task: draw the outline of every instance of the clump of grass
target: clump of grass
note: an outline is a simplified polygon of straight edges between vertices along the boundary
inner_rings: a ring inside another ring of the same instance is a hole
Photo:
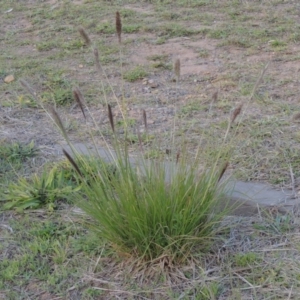
[[[204,164],[202,159],[203,151],[200,147],[193,157],[186,151],[184,137],[180,149],[175,149],[175,133],[171,134],[173,142],[170,146],[169,153],[172,159],[169,163],[164,162],[160,156],[154,160],[146,159],[141,137],[137,128],[140,150],[135,161],[131,159],[126,138],[129,134],[127,113],[123,113],[125,139],[122,139],[116,131],[113,110],[108,102],[108,117],[112,133],[111,142],[114,150],[107,148],[108,158],[113,165],[113,173],[104,167],[105,163],[101,156],[82,157],[75,149],[68,137],[66,131],[57,111],[52,110],[52,117],[70,146],[71,152],[64,151],[65,155],[75,170],[74,175],[81,188],[75,195],[77,205],[83,209],[91,218],[90,225],[101,239],[106,241],[117,253],[122,253],[149,262],[168,261],[167,265],[182,262],[193,257],[193,250],[204,251],[210,248],[212,242],[217,238],[217,233],[221,230],[219,225],[227,210],[224,184],[222,178],[228,166],[229,154],[232,147],[226,145],[227,137],[232,126],[242,109],[242,105],[237,107],[228,121],[228,126],[223,143],[215,152],[214,162],[209,165]],[[127,80],[133,81],[146,76],[145,70],[138,66],[122,77]],[[103,69],[100,64],[98,51],[94,48],[95,63],[98,71],[106,75]],[[180,75],[180,59],[174,63],[174,71],[178,83]],[[116,30],[120,41],[121,30],[118,12],[116,18]],[[74,95],[85,117],[82,100],[77,91]],[[146,111],[143,111],[143,122],[148,135],[148,128]],[[122,113],[122,104],[116,96],[118,107]],[[103,139],[108,146],[107,140],[102,136]],[[86,112],[90,113],[87,107]],[[109,81],[107,75],[105,79]]]
[[[239,253],[236,255],[235,256],[234,261],[235,259],[235,264],[239,267],[248,267],[257,263],[261,262],[261,258],[258,254],[253,252],[248,252],[250,253]]]
[[[0,144],[0,161],[4,162],[4,161],[12,163],[20,163],[27,159],[28,158],[36,156],[38,152],[38,148],[35,148],[34,141],[32,141],[28,144],[23,144],[19,142],[13,143],[4,143],[4,142]]]
[[[146,70],[145,71],[145,67],[141,66],[137,66],[127,71],[123,74],[123,79],[130,82],[133,82],[146,77],[148,74]]]
[[[60,202],[71,202],[71,196],[73,197],[75,192],[78,192],[81,188],[82,182],[89,183],[94,180],[95,175],[100,169],[105,170],[110,177],[114,176],[115,172],[114,167],[106,162],[95,158],[85,157],[81,155],[77,155],[77,161],[81,161],[84,160],[86,162],[84,172],[76,168],[78,163],[74,161],[67,151],[63,149],[63,152],[67,159],[60,162],[51,167],[48,165],[45,166],[41,174],[34,174],[28,178],[22,177],[15,183],[8,185],[7,189],[2,199],[5,203],[3,207],[5,209],[18,209],[16,210],[33,209],[47,206],[47,209],[52,210],[56,208]],[[78,176],[73,173],[73,166]]]
[[[197,174],[197,164],[191,168],[187,168],[186,161],[178,158],[178,164],[167,168],[163,162],[140,160],[138,166],[131,165],[126,152],[116,149],[117,156],[113,159],[118,177],[111,177],[107,172],[99,170],[94,181],[83,185],[81,192],[77,194],[78,198],[78,204],[93,220],[91,225],[101,238],[106,240],[118,251],[148,260],[154,260],[166,255],[172,260],[183,259],[192,254],[191,250],[196,247],[201,250],[206,250],[214,239],[214,235],[218,230],[216,226],[223,216],[219,204],[225,197],[219,189],[218,183],[226,168],[209,170],[201,175]],[[81,161],[76,167],[84,178],[88,177],[85,171],[87,164],[94,162]],[[170,178],[166,181],[167,171]]]
[[[163,161],[147,161],[141,155],[134,165],[130,160],[126,145],[117,139],[112,109],[108,104],[108,116],[114,137],[114,150],[110,158],[114,166],[114,176],[104,168],[100,167],[92,172],[92,180],[86,180],[91,177],[88,171],[95,163],[93,158],[89,159],[78,158],[77,152],[73,149],[73,158],[66,151],[65,154],[83,183],[81,190],[77,194],[77,203],[92,219],[91,225],[100,237],[106,240],[118,252],[127,253],[147,261],[157,260],[167,255],[171,261],[181,261],[190,256],[195,247],[201,250],[206,250],[214,239],[218,229],[216,225],[221,220],[224,213],[219,204],[224,197],[219,182],[227,167],[227,163],[220,168],[216,165],[199,174],[199,159],[196,155],[193,166],[188,166],[184,153],[178,154],[175,164],[166,165]],[[145,127],[147,127],[146,111],[142,113]],[[59,127],[63,126],[58,116],[55,119]],[[61,132],[66,131],[61,127]]]
[[[164,24],[161,28],[159,28],[161,31],[160,35],[163,36],[165,36],[169,38],[174,37],[188,36],[193,35],[199,33],[199,31],[185,27],[181,25],[178,23],[173,22],[171,23]]]
[[[45,205],[49,210],[53,210],[58,202],[63,200],[66,201],[72,193],[79,190],[81,188],[75,185],[74,177],[70,176],[70,169],[63,169],[56,166],[49,170],[45,169],[40,175],[34,174],[31,178],[27,179],[23,177],[19,179],[17,183],[11,184],[8,187],[3,199],[6,203],[3,205],[4,209],[11,209],[16,208],[20,210],[31,208],[31,209],[38,208]]]
[[[70,154],[64,150],[65,155],[75,170],[74,175],[79,185],[75,194],[77,205],[83,209],[92,219],[90,226],[96,231],[100,239],[105,239],[117,253],[124,253],[146,261],[158,261],[167,257],[170,264],[174,262],[182,262],[191,257],[194,249],[206,251],[216,238],[216,234],[219,230],[218,225],[227,209],[220,204],[225,198],[220,180],[227,168],[227,164],[222,163],[219,152],[215,164],[208,166],[201,165],[201,156],[199,151],[192,159],[187,153],[184,148],[176,152],[176,161],[167,164],[161,160],[146,160],[143,149],[141,136],[138,130],[138,138],[140,149],[137,160],[134,164],[129,156],[128,145],[126,138],[129,136],[126,115],[123,115],[125,125],[125,140],[120,138],[115,130],[115,124],[112,108],[108,103],[108,116],[113,136],[112,141],[113,151],[108,150],[110,160],[114,166],[113,173],[104,167],[106,163],[99,157],[83,158],[72,145],[57,110],[52,109],[50,114],[72,150]],[[37,207],[43,203],[52,203],[58,196],[55,188],[45,196],[45,190],[54,184],[54,175],[46,178],[44,174],[39,181],[35,178],[35,183],[39,188],[32,189],[22,180],[23,189],[28,189],[34,196],[18,202],[22,202],[21,208]],[[146,75],[143,68],[137,67],[130,73],[125,73],[124,78],[133,81]],[[72,93],[86,118],[80,93],[75,89]],[[180,76],[180,63],[179,59],[175,63],[174,70],[178,80]],[[98,59],[98,51],[94,49],[97,70],[103,72]],[[148,135],[148,128],[146,111],[143,111],[143,122]],[[116,29],[119,37],[118,26],[118,14],[116,14]],[[14,207],[16,202],[11,202],[10,207]],[[71,192],[63,189],[62,194]],[[120,109],[122,104],[116,99]],[[228,158],[226,153],[222,156]],[[101,164],[96,164],[97,159]]]
[[[56,88],[51,91],[44,92],[42,95],[43,100],[47,102],[51,101],[51,100],[58,105],[64,106],[65,105],[72,103],[73,99],[71,91],[69,89],[61,88]]]
[[[63,106],[69,104],[73,102],[73,98],[71,89],[71,85],[69,81],[65,78],[62,76],[62,72],[58,72],[56,73],[52,73],[48,74],[48,76],[47,80],[43,83],[45,90],[41,95],[41,100],[44,102],[51,103],[55,103],[55,105],[59,105]]]

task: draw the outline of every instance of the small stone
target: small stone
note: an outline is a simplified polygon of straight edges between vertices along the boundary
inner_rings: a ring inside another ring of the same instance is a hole
[[[10,83],[15,80],[13,75],[9,75],[5,77],[4,80],[5,83]]]
[[[81,64],[80,63],[79,68],[83,68],[83,65]]]
[[[158,87],[158,83],[157,83],[153,80],[149,80],[149,86],[152,88],[157,88]]]

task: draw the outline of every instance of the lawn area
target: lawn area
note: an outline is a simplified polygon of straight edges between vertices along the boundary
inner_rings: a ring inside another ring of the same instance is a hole
[[[230,211],[220,212],[218,203],[227,201],[220,189],[223,173],[238,180],[267,183],[278,189],[290,189],[298,198],[300,178],[300,116],[299,93],[300,47],[299,3],[295,0],[242,1],[232,0],[163,0],[141,1],[136,0],[22,1],[1,0],[0,13],[0,283],[0,299],[261,299],[300,299],[300,256],[299,213],[296,208],[289,214],[281,214],[276,207],[266,209],[251,217],[233,215]],[[71,148],[73,144],[115,150],[114,164],[79,155]],[[166,184],[163,161],[175,165],[174,172]],[[138,157],[144,164],[142,169],[127,166],[132,157]],[[62,154],[61,147],[71,150]]]

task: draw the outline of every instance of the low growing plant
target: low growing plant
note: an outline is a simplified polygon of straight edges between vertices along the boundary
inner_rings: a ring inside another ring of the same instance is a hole
[[[145,71],[145,67],[141,66],[137,66],[132,69],[131,69],[124,73],[123,77],[126,81],[133,82],[143,78],[147,76],[148,74],[146,70]]]
[[[91,225],[100,237],[110,242],[111,246],[119,252],[130,253],[148,260],[154,260],[166,255],[172,259],[182,259],[191,255],[191,251],[196,247],[201,250],[206,250],[214,238],[217,230],[216,224],[222,219],[224,211],[220,210],[220,202],[225,200],[224,195],[218,184],[220,173],[219,168],[208,170],[202,174],[198,173],[198,163],[188,169],[184,159],[173,165],[166,165],[161,161],[147,161],[140,156],[136,166],[132,164],[126,151],[119,148],[115,148],[117,155],[114,159],[117,176],[111,177],[107,172],[99,170],[93,181],[83,185],[81,190],[78,194],[78,204],[93,220]],[[82,178],[88,177],[79,163],[76,168]],[[86,164],[86,160],[81,163]]]
[[[29,179],[22,177],[15,183],[9,185],[3,199],[6,202],[3,207],[5,209],[9,209],[16,208],[20,210],[31,208],[31,209],[38,208],[42,206],[47,206],[48,209],[53,210],[59,201],[69,199],[70,195],[80,189],[80,185],[75,187],[75,180],[70,171],[70,165],[68,169],[63,169],[59,165],[53,167],[50,171],[46,167],[40,175],[35,174]]]
[[[81,189],[82,181],[74,176],[74,174],[72,166],[68,160],[63,160],[50,168],[46,164],[41,174],[34,174],[29,178],[22,177],[15,183],[9,185],[3,199],[6,202],[3,207],[5,209],[11,209],[15,208],[21,210],[39,208],[45,206],[50,210],[54,209],[60,201],[70,201],[73,194]],[[84,166],[85,179],[85,183],[88,183],[94,180],[94,177],[100,169],[105,169],[110,176],[114,176],[115,170],[113,166],[106,162],[95,157],[87,157],[78,154],[77,160],[86,162]]]
[[[18,163],[24,161],[26,158],[33,157],[37,154],[38,150],[35,147],[33,140],[28,144],[23,144],[18,142],[14,143],[4,143],[4,142],[0,144],[0,162],[4,161],[12,163]]]

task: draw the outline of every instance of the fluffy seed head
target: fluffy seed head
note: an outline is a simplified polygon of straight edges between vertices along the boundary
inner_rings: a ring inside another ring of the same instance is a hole
[[[179,58],[177,59],[176,60],[174,64],[174,72],[176,76],[177,80],[178,81],[179,81],[180,75],[180,60]]]
[[[86,119],[85,113],[84,110],[84,98],[81,92],[78,87],[75,87],[73,90],[73,94],[74,98],[79,106],[82,112],[85,119]]]
[[[94,48],[93,50],[95,62],[96,67],[97,71],[102,73],[102,70],[99,58],[99,53],[97,48]]]
[[[83,27],[79,27],[79,29],[78,30],[85,43],[87,46],[91,45],[91,40],[88,35],[84,28]]]
[[[180,151],[178,151],[176,155],[176,164],[178,164],[180,157]]]
[[[147,117],[146,112],[143,108],[143,120],[146,131],[147,131],[148,127],[147,122]]]
[[[54,107],[50,107],[50,113],[51,113],[54,120],[54,121],[58,127],[61,131],[64,137],[67,141],[69,141],[68,136],[66,132],[65,128],[61,119],[59,115],[55,109]]]
[[[116,15],[116,30],[118,37],[119,43],[121,43],[121,38],[122,28],[122,24],[120,14],[117,10]]]
[[[75,169],[80,176],[82,177],[82,174],[78,166],[68,152],[64,149],[63,148],[63,153]]]
[[[112,110],[110,104],[108,104],[108,115],[111,127],[113,132],[115,133],[114,123]]]
[[[241,104],[237,107],[236,107],[232,114],[231,121],[231,123],[235,123],[234,122],[237,117],[241,112],[243,105],[244,104]]]
[[[218,100],[218,90],[216,91],[212,94],[212,101],[215,102]]]

